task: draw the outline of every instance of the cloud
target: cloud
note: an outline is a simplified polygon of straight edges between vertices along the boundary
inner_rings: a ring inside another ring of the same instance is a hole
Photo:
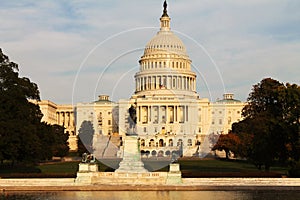
[[[78,81],[78,92],[75,96],[74,102],[88,102],[94,100],[95,93],[111,93],[115,84],[121,89],[113,94],[115,101],[119,98],[129,98],[134,88],[134,75],[138,70],[137,65],[145,45],[158,31],[159,21],[162,11],[162,0],[140,2],[136,0],[126,1],[95,0],[81,1],[77,0],[73,1],[47,0],[43,1],[22,0],[18,1],[1,1],[0,16],[0,40],[3,51],[14,61],[20,64],[21,75],[29,77],[39,85],[43,99],[49,99],[58,103],[71,103],[74,80]],[[175,0],[169,3],[169,13],[172,19],[172,30],[184,33],[202,45],[203,49],[189,39],[177,33],[185,43],[198,75],[198,91],[201,97],[208,97],[214,100],[221,97],[224,90],[235,93],[238,98],[245,100],[252,86],[265,77],[273,77],[281,81],[299,84],[299,69],[300,59],[297,53],[300,49],[300,2],[296,0],[263,0],[241,1],[227,0],[223,1],[213,0],[195,0],[183,1]],[[106,72],[102,82],[96,83],[101,73],[111,62],[110,68]],[[134,30],[130,30],[138,27],[149,27]],[[121,79],[118,84],[116,77]]]

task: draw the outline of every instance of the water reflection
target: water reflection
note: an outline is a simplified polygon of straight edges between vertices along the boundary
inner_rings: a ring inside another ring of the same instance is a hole
[[[78,192],[8,192],[0,193],[0,200],[4,199],[11,200],[15,199],[28,200],[71,200],[85,200],[98,199],[117,200],[121,199],[130,200],[189,200],[195,199],[200,200],[286,200],[300,200],[300,191],[290,191],[268,190],[265,191],[116,191]]]

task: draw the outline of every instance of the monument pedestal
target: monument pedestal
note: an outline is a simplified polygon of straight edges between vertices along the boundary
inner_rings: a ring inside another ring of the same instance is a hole
[[[80,163],[79,165],[79,169],[77,173],[77,176],[75,181],[78,183],[87,184],[91,184],[93,182],[93,178],[98,172],[98,164],[94,163]]]
[[[80,163],[79,166],[79,170],[77,170],[81,173],[88,172],[98,172],[98,164],[94,163]]]
[[[181,175],[182,175],[180,170],[180,166],[177,162],[176,164],[170,164],[170,168],[168,174],[166,182],[166,184],[171,184],[169,185],[176,184],[180,184],[182,183],[182,179]]]
[[[144,172],[149,172],[144,168],[144,164],[141,160],[141,157],[138,140],[138,136],[134,135],[130,136],[126,136],[125,138],[123,148],[124,146],[123,153],[123,160],[120,162],[119,167],[115,172],[137,173]]]
[[[96,185],[101,184],[113,185],[117,184],[124,185],[130,184],[143,185],[180,185],[182,182],[180,168],[179,164],[170,164],[170,168],[169,172],[149,172],[144,168],[144,164],[141,160],[139,145],[138,141],[137,136],[126,136],[124,143],[123,156],[123,160],[120,162],[119,167],[115,172],[98,172],[98,165],[93,163],[80,163],[79,167],[79,171],[77,174],[76,183],[81,184],[91,185],[92,184]]]

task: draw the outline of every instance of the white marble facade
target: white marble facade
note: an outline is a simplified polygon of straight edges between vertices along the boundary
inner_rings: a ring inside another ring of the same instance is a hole
[[[224,94],[223,99],[215,102],[211,102],[206,98],[201,98],[196,89],[197,74],[191,70],[191,65],[192,61],[188,56],[184,42],[171,31],[170,20],[166,7],[160,19],[160,29],[156,35],[145,45],[144,53],[139,60],[140,66],[139,71],[134,75],[135,81],[135,93],[128,99],[123,99],[116,102],[110,101],[108,96],[102,94],[97,101],[90,103],[79,103],[73,107],[73,111],[63,112],[58,110],[57,123],[62,124],[61,118],[73,121],[76,117],[76,136],[81,126],[84,121],[92,122],[95,136],[94,141],[95,147],[100,144],[104,145],[109,141],[102,136],[125,136],[125,134],[133,130],[130,126],[129,108],[132,106],[136,109],[136,124],[134,130],[139,136],[141,149],[143,156],[152,157],[161,157],[172,156],[172,152],[181,153],[185,156],[197,156],[205,149],[209,148],[208,135],[213,133],[218,134],[226,134],[230,130],[233,123],[242,119],[241,112],[245,103],[234,99],[233,94]],[[118,141],[113,144],[117,145]],[[66,126],[65,122],[62,125]]]

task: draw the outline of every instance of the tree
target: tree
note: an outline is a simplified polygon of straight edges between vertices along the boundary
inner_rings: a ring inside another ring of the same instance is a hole
[[[40,100],[38,88],[36,84],[31,82],[27,77],[19,77],[18,69],[18,65],[10,61],[9,60],[8,56],[4,55],[0,48],[0,132],[0,159],[2,164],[4,160],[11,160],[13,165],[14,161],[29,162],[34,162],[52,158],[53,155],[61,156],[65,155],[68,151],[67,141],[68,137],[64,132],[63,128],[57,125],[50,125],[41,122],[42,114],[38,105],[30,102],[29,100]]]
[[[263,165],[267,171],[275,161],[279,161],[283,163],[290,159],[299,160],[299,121],[300,117],[299,113],[300,101],[300,86],[287,84],[285,85],[276,80],[270,78],[266,78],[256,85],[254,85],[252,91],[249,96],[247,104],[244,108],[242,113],[245,118],[240,122],[232,126],[232,131],[237,134],[238,134],[240,138],[245,138],[247,142],[242,142],[241,152],[259,168]]]
[[[1,92],[0,101],[0,136],[1,140],[0,145],[0,160],[9,160],[13,161],[35,160],[38,153],[41,147],[37,135],[37,125],[39,125],[42,115],[39,106],[33,104],[28,101],[28,99],[32,99],[39,100],[39,91],[37,85],[25,77],[19,77],[18,66],[16,63],[10,62],[8,56],[4,55],[0,48],[0,94]]]
[[[48,124],[44,122],[42,122],[40,126],[39,133],[39,138],[42,144],[43,148],[41,149],[40,156],[40,160],[43,160],[50,159],[54,156],[56,156],[61,157],[66,156],[69,151],[68,140],[68,135],[64,133],[64,127],[55,124],[53,125]]]
[[[213,151],[217,150],[222,151],[224,150],[226,154],[226,159],[229,159],[230,154],[233,153],[236,157],[238,154],[238,148],[240,141],[239,137],[236,134],[230,133],[226,134],[221,134],[217,142],[212,149]]]
[[[284,106],[284,112],[283,116],[286,126],[288,130],[288,138],[290,142],[287,147],[290,153],[289,157],[291,157],[296,161],[300,160],[299,159],[300,153],[300,144],[299,140],[300,132],[300,86],[299,86],[295,84],[291,84],[287,83],[286,86],[285,94],[283,96],[285,101]]]
[[[64,127],[55,124],[51,126],[54,140],[52,147],[52,151],[54,156],[62,157],[67,155],[69,151],[69,147],[68,142],[69,135],[65,133],[64,132]]]

